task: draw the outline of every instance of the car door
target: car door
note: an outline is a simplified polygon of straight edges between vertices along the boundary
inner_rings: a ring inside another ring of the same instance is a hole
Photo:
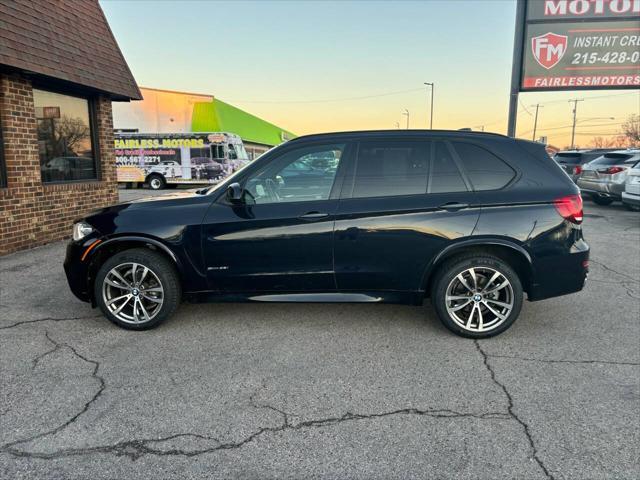
[[[327,292],[335,290],[332,243],[335,214],[341,181],[340,165],[348,153],[348,145],[344,143],[314,143],[301,146],[280,147],[277,154],[240,181],[244,191],[242,204],[230,204],[224,196],[208,210],[203,225],[203,247],[210,289],[237,292],[255,291],[270,292]],[[298,175],[295,181],[287,184],[287,172],[292,170],[301,171],[300,165],[305,165],[316,156],[325,156],[330,154],[338,159],[337,168],[327,168],[321,176],[317,170],[302,182]]]
[[[462,174],[448,144],[442,141],[430,141],[418,139],[381,139],[361,141],[344,181],[343,194],[337,209],[334,242],[336,280],[339,291],[415,291],[421,288],[425,270],[435,255],[453,240],[471,234],[480,214],[469,183]]]

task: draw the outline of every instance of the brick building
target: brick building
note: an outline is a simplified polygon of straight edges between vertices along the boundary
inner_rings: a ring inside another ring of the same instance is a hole
[[[0,255],[57,240],[70,236],[72,220],[94,209],[118,202],[113,146],[112,101],[128,101],[142,96],[115,40],[97,0],[0,0]]]

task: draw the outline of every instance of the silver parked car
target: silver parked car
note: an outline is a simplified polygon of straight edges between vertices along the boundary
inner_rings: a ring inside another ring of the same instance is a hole
[[[622,193],[622,201],[625,206],[631,210],[640,211],[640,162],[638,162],[628,171],[625,185],[625,189]]]
[[[599,157],[608,152],[614,151],[616,149],[591,149],[587,150],[569,150],[556,153],[553,158],[574,182],[576,182],[582,171],[583,165]]]
[[[582,194],[590,196],[594,202],[600,205],[607,205],[616,200],[621,200],[625,185],[628,170],[636,163],[640,160],[640,150],[636,149],[628,149],[609,152],[588,163],[583,165],[582,171],[577,181],[577,185],[580,187]]]

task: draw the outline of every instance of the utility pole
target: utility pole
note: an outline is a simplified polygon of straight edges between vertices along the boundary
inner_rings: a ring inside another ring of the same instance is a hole
[[[573,102],[574,104],[572,114],[573,112],[573,122],[571,140],[571,149],[574,149],[574,145],[576,121],[577,115],[577,103],[585,100],[583,99],[572,99],[574,100],[569,100],[569,103]]]
[[[533,132],[533,136],[532,140],[535,141],[536,139],[537,124],[538,118],[538,111],[540,107],[540,105],[539,103],[535,105],[536,109],[535,115]]]
[[[409,129],[409,119],[410,115],[408,109],[405,109],[402,115],[406,115],[407,119],[406,124],[406,129]]]
[[[433,117],[434,97],[434,83],[424,82],[425,85],[431,87],[431,91],[430,112],[430,129],[433,129]]]

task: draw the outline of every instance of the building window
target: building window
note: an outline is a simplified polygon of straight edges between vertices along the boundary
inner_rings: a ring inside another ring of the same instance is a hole
[[[62,182],[93,180],[98,178],[98,171],[96,165],[95,133],[92,119],[94,115],[92,103],[89,99],[41,90],[34,89],[33,93],[38,132],[38,146],[42,179],[43,183]]]
[[[0,188],[6,187],[7,185],[6,168],[4,156],[4,141],[3,139],[2,124],[0,120]]]

